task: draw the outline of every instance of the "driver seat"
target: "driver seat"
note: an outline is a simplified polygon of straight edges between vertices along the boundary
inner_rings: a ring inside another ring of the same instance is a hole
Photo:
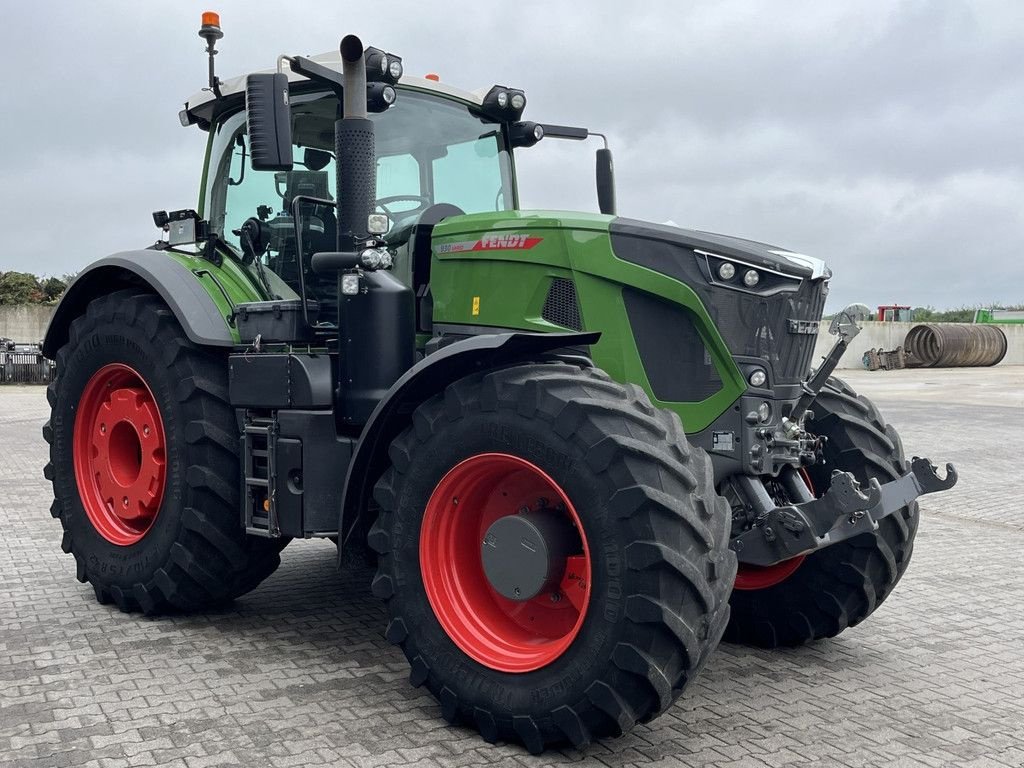
[[[431,239],[433,228],[444,219],[453,216],[464,215],[465,211],[457,206],[447,203],[439,203],[430,206],[422,212],[413,226],[409,237],[408,246],[412,268],[412,287],[415,295],[416,311],[416,327],[418,332],[432,333],[432,320],[433,304],[429,285],[432,256]]]

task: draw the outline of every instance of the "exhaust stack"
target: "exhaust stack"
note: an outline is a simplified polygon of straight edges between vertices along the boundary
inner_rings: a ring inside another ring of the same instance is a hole
[[[347,35],[341,40],[340,49],[343,65],[343,117],[335,122],[335,150],[336,154],[338,251],[354,251],[356,238],[365,237],[368,219],[374,208],[376,184],[374,124],[368,119],[366,104],[367,82],[363,43],[356,35]]]

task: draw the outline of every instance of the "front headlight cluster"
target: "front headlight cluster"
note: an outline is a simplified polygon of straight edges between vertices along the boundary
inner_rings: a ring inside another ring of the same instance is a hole
[[[736,290],[764,295],[769,295],[786,291],[796,291],[800,286],[801,278],[734,258],[696,249],[694,252],[698,259],[704,260],[712,283]]]

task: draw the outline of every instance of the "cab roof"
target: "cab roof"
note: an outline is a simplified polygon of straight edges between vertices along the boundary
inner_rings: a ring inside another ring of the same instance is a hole
[[[407,75],[403,75],[399,82],[399,86],[436,94],[446,98],[459,100],[477,106],[481,105],[488,88],[483,88],[476,91],[466,91],[435,80]],[[182,125],[199,123],[202,128],[207,128],[218,110],[217,99],[210,88],[204,88],[191,96],[186,102],[181,115]],[[244,100],[244,96],[247,74],[223,81],[220,86],[223,101],[229,103]],[[340,52],[334,51],[311,56],[310,59],[338,72],[342,72],[342,62]],[[284,68],[290,83],[309,82],[307,78],[291,71],[290,66]],[[275,69],[267,69],[260,73],[274,73]]]

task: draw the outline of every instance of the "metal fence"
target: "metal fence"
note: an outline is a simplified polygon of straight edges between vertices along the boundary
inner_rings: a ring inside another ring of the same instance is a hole
[[[51,382],[55,374],[54,362],[42,354],[41,347],[39,343],[27,344],[16,343],[8,339],[0,339],[0,384],[43,384]]]

